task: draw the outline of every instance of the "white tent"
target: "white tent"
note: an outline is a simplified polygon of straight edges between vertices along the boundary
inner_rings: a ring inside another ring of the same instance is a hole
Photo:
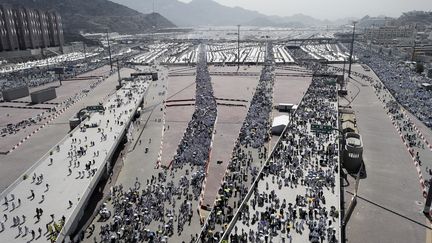
[[[280,116],[276,117],[275,117],[272,124],[272,130],[271,130],[273,135],[277,135],[277,136],[281,135],[285,127],[288,125],[289,121],[289,116],[285,115]]]

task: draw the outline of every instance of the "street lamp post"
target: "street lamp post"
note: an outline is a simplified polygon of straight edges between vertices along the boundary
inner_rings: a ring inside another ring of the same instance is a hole
[[[112,73],[113,70],[112,57],[110,43],[109,39],[108,28],[106,31],[106,35],[108,47],[109,57],[110,65],[110,69]]]
[[[120,68],[119,59],[116,60],[117,65],[117,69],[118,77],[119,86],[121,87],[121,79]]]
[[[353,30],[351,46],[350,53],[349,62],[349,66],[348,77],[351,77],[351,72],[352,60],[354,44],[355,36],[355,26],[357,22],[355,20],[353,23]]]
[[[236,26],[238,27],[238,39],[237,48],[238,50],[237,49],[238,67],[238,71],[240,67],[240,25]]]

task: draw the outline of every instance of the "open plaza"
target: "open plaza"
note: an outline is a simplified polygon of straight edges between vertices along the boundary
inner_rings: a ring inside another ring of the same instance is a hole
[[[29,87],[30,93],[51,88],[56,90],[56,98],[35,105],[28,96],[0,103],[0,242],[211,242],[288,242],[432,242],[432,224],[423,212],[432,174],[431,92],[421,88],[420,84],[432,81],[396,64],[391,57],[377,53],[360,43],[355,43],[351,76],[345,65],[350,56],[347,45],[322,32],[311,37],[302,32],[279,32],[279,36],[308,40],[302,44],[282,38],[259,40],[252,38],[239,43],[235,40],[196,41],[206,30],[198,30],[189,36],[160,40],[146,40],[146,50],[129,49],[125,44],[118,52],[127,54],[112,66],[102,53],[93,53],[85,58],[99,58],[102,63],[91,65],[77,73],[66,75],[63,80],[31,70],[44,61],[2,69],[4,79],[21,74],[34,81]],[[347,166],[343,115],[348,109],[355,118],[352,123],[361,136],[363,149],[361,170],[354,173]],[[82,55],[74,54],[69,58],[70,63],[84,62]],[[2,91],[16,87],[10,81],[2,81]]]

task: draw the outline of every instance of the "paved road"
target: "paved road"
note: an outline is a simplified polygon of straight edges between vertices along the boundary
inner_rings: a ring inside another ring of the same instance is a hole
[[[247,113],[259,78],[258,77],[220,76],[212,76],[212,84],[216,98],[235,99],[240,99],[247,100],[248,103],[241,102],[238,103],[246,106],[235,106],[233,107],[218,105],[218,115],[215,127],[215,131],[210,159],[208,167],[208,175],[203,194],[203,205],[210,207],[213,205],[224,177],[237,139],[242,125]],[[247,70],[259,72],[263,66],[254,66],[252,67],[241,67],[242,70]],[[232,67],[217,67],[211,66],[210,71],[216,70],[223,71],[232,69]],[[218,163],[219,160],[223,163]]]
[[[319,122],[311,118],[301,125],[297,124],[287,130],[285,139],[275,148],[276,152],[269,162],[268,168],[263,175],[262,180],[258,181],[257,188],[246,204],[247,206],[236,223],[230,237],[241,236],[244,232],[248,235],[247,239],[263,240],[267,238],[269,242],[309,242],[312,230],[308,225],[309,221],[315,228],[319,223],[324,229],[333,228],[336,239],[340,239],[340,217],[333,218],[329,212],[332,206],[339,212],[340,208],[338,157],[326,158],[325,153],[328,147],[331,147],[338,143],[337,132],[327,135],[318,136],[310,130],[310,124]],[[315,102],[320,103],[316,108],[309,103],[300,104],[303,110],[310,112],[318,112],[326,110],[331,110],[333,114],[332,119],[325,121],[331,124],[336,123],[337,103],[329,101],[324,97],[317,96]],[[300,209],[310,213],[313,212],[314,217],[308,216],[306,221],[300,218]],[[327,177],[334,178],[334,188],[325,182]],[[301,120],[301,116],[296,114],[292,117],[293,122]],[[297,196],[302,196],[306,203],[297,203]],[[323,185],[319,186],[313,185],[317,177]],[[296,182],[286,179],[296,174]],[[318,210],[323,208],[327,211],[326,217]],[[320,165],[320,160],[328,161],[328,165]],[[325,231],[325,243],[330,239]],[[320,187],[323,196],[317,197]],[[263,222],[265,213],[269,214],[267,219]],[[298,212],[297,216],[293,218],[293,211]],[[313,206],[314,199],[318,201],[317,205]],[[288,140],[297,141],[294,145]],[[285,209],[280,205],[285,202]],[[311,138],[307,143],[305,137]],[[266,221],[272,225],[261,223]],[[273,172],[271,166],[276,166]],[[279,221],[284,222],[278,226]],[[297,147],[293,151],[292,147]],[[298,173],[300,168],[302,173]],[[262,205],[259,204],[262,199]],[[306,184],[309,179],[310,183]]]
[[[103,172],[106,164],[119,142],[119,137],[123,132],[141,101],[149,82],[139,81],[128,83],[114,95],[103,105],[107,110],[103,113],[93,113],[88,120],[84,121],[85,124],[97,124],[97,128],[76,129],[36,163],[26,174],[28,178],[23,177],[2,193],[0,197],[9,202],[2,207],[9,219],[4,224],[7,229],[0,234],[1,242],[19,242],[31,240],[38,242],[46,242],[46,237],[33,236],[24,229],[38,231],[39,227],[45,233],[50,223],[64,224],[64,229],[69,229],[75,217],[79,216],[82,207]],[[42,208],[44,212],[39,220],[33,220],[36,208]],[[12,217],[19,217],[22,223],[17,226],[13,222]],[[77,150],[86,151],[80,154]]]
[[[30,105],[30,97],[21,98],[12,103],[8,102],[0,103],[2,105],[7,105],[25,107],[31,108],[36,107],[54,108],[55,106],[58,111],[67,105],[64,103],[66,100],[75,96],[85,97],[86,93],[81,92],[85,89],[90,91],[90,93],[95,93],[92,87],[98,82],[98,78],[91,78],[83,80],[66,82],[65,81],[61,87],[58,82],[55,82],[29,89],[32,91],[43,89],[49,87],[56,87],[57,98],[49,101],[43,104]],[[56,112],[50,112],[47,110],[40,110],[16,108],[0,108],[0,112],[10,115],[8,116],[0,117],[0,127],[10,123],[14,124],[30,118],[34,118],[38,115],[44,119],[36,124],[22,128],[14,134],[10,134],[0,139],[0,151],[4,152],[10,150],[15,145],[28,135],[39,128],[39,127],[50,119],[49,115],[53,116]],[[79,75],[77,77],[88,76],[109,77],[110,71],[108,66],[104,66],[92,71]],[[112,81],[115,81],[116,76],[112,76]],[[100,88],[96,85],[96,89],[100,90]],[[109,83],[110,79],[104,81]],[[25,102],[23,103],[16,103],[18,102]]]
[[[416,169],[406,148],[388,116],[383,108],[383,104],[378,99],[371,86],[362,86],[361,83],[367,85],[367,83],[351,81],[348,85],[349,96],[354,97],[360,88],[360,93],[351,105],[356,113],[358,127],[362,135],[364,146],[364,158],[367,176],[365,179],[361,180],[358,194],[360,198],[349,223],[347,227],[347,241],[354,243],[359,242],[425,242],[426,238],[425,218],[421,213],[423,201],[417,175]],[[345,204],[346,208],[354,190],[354,179],[349,177],[350,185],[345,188]],[[354,65],[352,69],[372,76],[372,72],[366,72],[358,65]]]
[[[40,158],[69,132],[69,119],[81,109],[89,105],[93,105],[104,101],[108,95],[114,92],[117,84],[117,75],[112,75],[99,85],[85,97],[83,98],[63,113],[52,122],[33,136],[14,151],[6,155],[0,155],[0,167],[2,168],[0,171],[0,191],[3,191],[7,187],[23,173],[34,164],[36,158]],[[121,73],[122,77],[127,76],[136,71],[132,69],[123,69]]]
[[[152,82],[144,99],[144,104],[143,111],[138,123],[135,124],[131,134],[132,139],[129,139],[129,145],[125,149],[126,153],[123,159],[119,162],[123,163],[121,170],[114,184],[117,186],[122,185],[126,188],[131,188],[135,187],[137,177],[142,186],[146,185],[147,180],[162,170],[156,168],[160,148],[161,136],[163,128],[163,123],[158,121],[163,118],[163,102],[166,95],[160,95],[162,91],[166,91],[167,85],[166,72],[160,73],[159,82]],[[94,242],[93,237],[98,236],[100,231],[100,226],[106,222],[100,221],[100,216],[96,216],[91,223],[95,225],[95,230],[92,234],[89,229],[85,234],[84,242]],[[148,148],[148,152],[145,152],[146,148]]]
[[[163,117],[165,111],[163,102],[169,95],[165,92],[165,95],[159,95],[162,91],[166,91],[168,82],[172,81],[167,79],[168,70],[162,69],[160,73],[160,80],[152,84],[144,101],[144,112],[140,120],[141,125],[137,125],[133,132],[134,140],[130,142],[130,146],[125,150],[129,151],[124,158],[124,164],[122,169],[115,184],[124,188],[135,188],[137,179],[142,190],[149,185],[148,181],[159,173],[165,174],[169,179],[177,185],[181,177],[187,175],[187,169],[190,174],[193,170],[190,166],[186,166],[182,169],[168,170],[156,166],[159,155],[161,140],[161,135],[164,128],[163,122],[159,122]],[[200,219],[195,210],[198,208],[198,200],[191,200],[192,207],[195,212],[190,225],[186,224],[180,235],[176,229],[175,234],[170,237],[170,241],[175,242],[190,241],[191,235],[195,235],[201,229]],[[87,230],[84,242],[94,242],[93,238],[95,237],[100,240],[99,234],[101,226],[108,222],[101,221],[99,216],[96,216],[92,223],[95,227],[95,231],[90,235],[91,230]],[[165,208],[171,210],[175,209],[176,212],[180,212],[181,198],[174,209],[171,203],[165,202]],[[155,220],[145,228],[155,231],[161,226],[159,221]],[[112,210],[112,201],[108,201],[107,204],[108,209]],[[148,153],[144,152],[148,147]]]

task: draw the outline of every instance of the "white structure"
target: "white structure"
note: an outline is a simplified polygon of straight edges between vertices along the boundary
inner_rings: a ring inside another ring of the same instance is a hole
[[[345,137],[345,144],[343,152],[344,154],[344,166],[350,173],[357,172],[358,172],[361,167],[361,165],[363,161],[363,143],[361,135],[357,133],[353,132],[349,132],[344,135]]]
[[[45,236],[35,238],[29,233],[32,229],[37,232],[40,227],[46,232],[46,225],[54,223],[60,225],[61,231],[56,241],[61,243],[64,238],[75,230],[84,214],[84,208],[88,203],[101,178],[108,175],[114,154],[126,132],[136,111],[142,102],[150,81],[136,79],[127,83],[109,98],[104,104],[105,112],[93,113],[83,124],[72,131],[65,137],[4,191],[0,195],[3,204],[6,200],[8,205],[2,205],[2,213],[10,219],[3,223],[5,228],[0,234],[0,242],[16,243],[27,242],[48,242]],[[35,222],[33,215],[36,208],[43,208],[44,214]],[[29,220],[21,220],[19,228],[14,223],[12,217],[20,216],[25,215]],[[62,216],[65,221],[60,223]]]
[[[289,121],[289,116],[285,115],[280,116],[276,117],[275,117],[272,124],[272,128],[271,130],[273,135],[277,135],[277,136],[281,135],[286,126],[288,125]]]
[[[290,112],[297,109],[298,106],[294,104],[288,103],[279,103],[277,107],[277,108],[279,111],[280,112]]]

